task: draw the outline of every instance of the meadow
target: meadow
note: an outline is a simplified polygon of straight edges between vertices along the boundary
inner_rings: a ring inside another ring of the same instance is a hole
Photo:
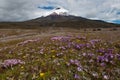
[[[51,27],[52,28],[31,29],[0,29],[0,80],[120,80],[120,28],[116,29],[108,28],[95,29],[91,28],[85,29],[59,28],[55,28]]]

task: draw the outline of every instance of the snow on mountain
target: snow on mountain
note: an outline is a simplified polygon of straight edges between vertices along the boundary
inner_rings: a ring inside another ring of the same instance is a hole
[[[61,7],[57,7],[59,8],[56,8],[46,13],[45,16],[54,15],[67,15],[65,16],[69,15],[68,11],[69,12],[68,10]]]

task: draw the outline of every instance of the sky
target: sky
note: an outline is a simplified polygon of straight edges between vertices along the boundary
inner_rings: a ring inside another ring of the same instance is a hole
[[[0,0],[0,21],[22,21],[32,19],[43,16],[50,13],[54,8],[61,7],[67,10],[68,10],[69,14],[83,17],[91,19],[103,20],[109,22],[120,23],[120,0]]]

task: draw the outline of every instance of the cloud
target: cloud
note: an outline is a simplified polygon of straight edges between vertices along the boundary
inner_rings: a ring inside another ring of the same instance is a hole
[[[0,0],[0,3],[3,5],[0,5],[0,20],[3,21],[17,21],[24,20],[28,19],[33,18],[37,15],[35,15],[36,12],[40,12],[39,8],[38,10],[37,7],[39,5],[39,1],[41,0],[36,0],[36,2],[32,0],[18,0],[20,1],[16,0]]]
[[[84,17],[87,18],[94,19],[98,19],[111,22],[109,21],[119,20],[120,18],[120,0],[0,0],[0,21],[19,21],[26,20],[39,17],[45,14],[49,13],[50,9],[51,11],[53,7],[55,7],[60,6],[68,10],[70,14],[71,14]]]

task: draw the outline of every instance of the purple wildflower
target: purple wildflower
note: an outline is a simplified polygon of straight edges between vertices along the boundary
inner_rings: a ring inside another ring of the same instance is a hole
[[[94,56],[94,54],[92,53],[88,53],[89,58],[90,57]]]
[[[90,40],[90,43],[93,45],[101,41],[100,39],[92,39],[94,40]]]
[[[107,53],[103,56],[106,58],[110,60],[112,60],[114,57],[114,55],[110,53]]]
[[[86,44],[75,44],[75,46],[74,44],[75,48],[79,50],[80,49],[86,46],[84,45]]]
[[[4,60],[3,64],[2,62],[2,67],[5,68],[14,66],[18,64],[23,64],[24,62],[18,59],[6,59],[8,60]]]
[[[64,53],[59,53],[55,55],[59,57],[62,56],[63,54]]]
[[[64,46],[59,47],[60,49],[65,50],[67,48]]]
[[[78,66],[80,67],[77,67],[77,71],[80,71],[78,72],[82,71],[82,67]]]
[[[70,61],[71,64],[74,64],[74,60],[72,58]]]
[[[118,60],[120,60],[120,54],[115,55],[117,56]]]
[[[100,65],[103,67],[106,65],[103,61]]]
[[[107,80],[110,78],[106,75],[104,75],[103,78]]]
[[[95,61],[92,59],[89,60],[90,64],[91,63]]]
[[[44,49],[43,48],[38,52],[41,54],[45,53],[44,52]]]
[[[113,50],[115,49],[108,49],[107,52],[109,53],[113,53]]]
[[[103,62],[105,60],[103,56],[98,56],[97,58],[97,62]]]
[[[96,51],[100,53],[105,53],[105,50],[104,49],[100,49]]]
[[[88,48],[92,47],[91,46],[91,44],[90,43],[86,43],[85,47],[86,46]]]
[[[80,65],[78,60],[75,60],[71,59],[70,62],[70,64],[78,66]]]
[[[80,79],[80,76],[77,74],[75,74],[74,77],[76,79]]]
[[[113,62],[115,55],[110,53],[105,53],[104,55],[100,56],[97,57],[97,62],[101,63],[108,62],[112,64],[115,64]]]
[[[81,55],[85,56],[88,54],[84,53]]]
[[[67,41],[71,38],[68,36],[54,36],[56,37],[52,37],[51,40],[54,41],[58,40],[59,41]]]
[[[69,42],[67,46],[65,47],[69,48],[73,45],[75,44],[70,42]]]

